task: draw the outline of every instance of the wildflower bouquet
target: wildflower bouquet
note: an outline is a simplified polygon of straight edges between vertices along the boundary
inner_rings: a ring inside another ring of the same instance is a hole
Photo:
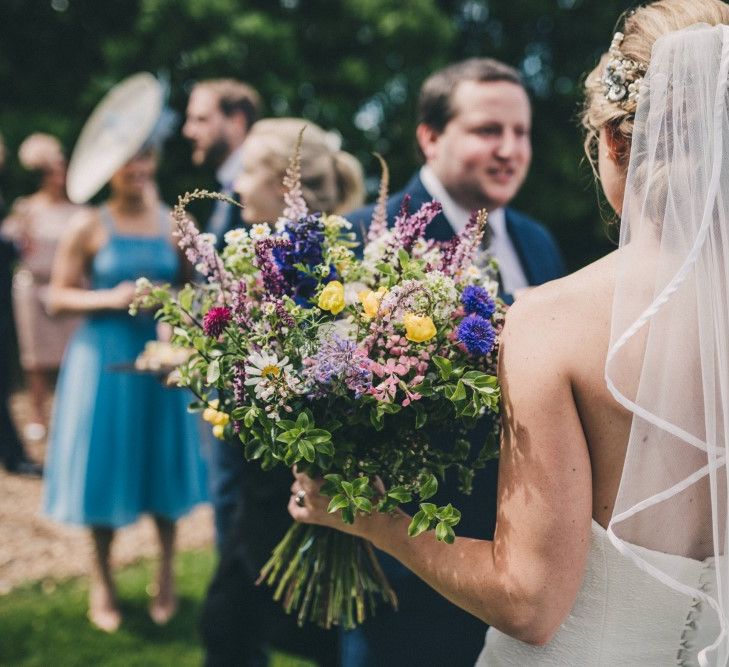
[[[245,457],[267,469],[282,463],[327,479],[321,491],[332,498],[328,509],[350,524],[358,513],[387,512],[416,499],[420,505],[408,529],[411,537],[432,529],[438,541],[453,542],[460,513],[454,506],[428,503],[447,471],[458,475],[462,488],[468,492],[475,469],[492,456],[497,447],[499,388],[495,374],[498,336],[505,314],[491,270],[472,265],[486,222],[486,212],[474,215],[466,229],[450,242],[425,240],[426,227],[441,209],[435,201],[410,214],[406,201],[392,228],[386,222],[387,172],[384,168],[380,193],[361,261],[355,257],[351,225],[341,217],[309,212],[301,195],[298,149],[285,176],[286,208],[274,228],[260,224],[227,232],[225,249],[219,255],[210,236],[199,233],[184,211],[193,198],[223,196],[199,191],[182,196],[173,212],[180,246],[207,281],[174,293],[142,282],[136,306],[158,307],[157,317],[173,326],[173,344],[196,350],[179,369],[180,383],[194,392],[217,437],[241,441]],[[261,571],[260,580],[272,585],[288,611],[296,610],[301,624],[307,617],[326,627],[339,623],[350,629],[372,611],[377,597],[396,605],[396,599],[368,542],[331,529],[293,524]],[[471,452],[467,436],[480,418],[490,420],[490,434],[481,451]]]

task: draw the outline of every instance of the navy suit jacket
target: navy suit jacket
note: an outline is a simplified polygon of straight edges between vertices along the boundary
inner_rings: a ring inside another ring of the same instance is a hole
[[[397,664],[401,667],[428,665],[473,666],[482,647],[486,626],[477,619],[442,598],[397,561],[384,553],[379,553],[380,561],[399,598],[400,610],[396,612],[382,606],[375,616],[353,631],[343,632],[341,648],[341,667],[377,667]],[[473,492],[468,496],[460,493],[455,479],[447,479],[429,502],[441,505],[451,502],[462,511],[462,518],[455,530],[458,536],[492,539],[495,527],[498,461],[490,461],[484,469],[477,471],[473,483]],[[537,285],[562,276],[565,272],[563,260],[552,236],[543,225],[508,207],[505,212],[507,231],[515,247],[530,285]],[[410,211],[415,212],[422,204],[433,200],[416,174],[404,189],[388,198],[388,221],[392,223],[400,209],[405,194],[411,194]],[[454,236],[454,229],[441,212],[429,225],[426,236],[438,240],[448,240]],[[366,228],[371,219],[374,206],[370,204],[347,215],[361,240],[366,236]],[[470,438],[473,450],[478,451],[488,432],[487,425],[482,423],[472,433]],[[412,514],[418,507],[405,507]]]

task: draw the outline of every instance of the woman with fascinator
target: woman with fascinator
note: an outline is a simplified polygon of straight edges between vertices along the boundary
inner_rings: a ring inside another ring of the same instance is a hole
[[[172,569],[176,520],[206,498],[205,474],[199,450],[196,418],[185,410],[189,398],[184,392],[165,388],[155,377],[117,371],[118,367],[131,363],[157,333],[152,314],[131,317],[127,312],[134,295],[136,279],[143,276],[158,282],[180,281],[182,265],[172,237],[168,208],[159,200],[155,180],[159,148],[171,125],[163,108],[163,90],[157,80],[149,74],[138,74],[117,85],[103,100],[86,123],[69,165],[68,190],[71,201],[86,202],[108,182],[111,196],[102,205],[77,216],[60,242],[51,278],[48,306],[52,312],[82,314],[85,319],[70,341],[59,378],[50,435],[44,503],[45,514],[56,520],[90,527],[94,545],[94,560],[91,580],[89,618],[100,629],[112,632],[122,623],[110,566],[110,552],[115,529],[135,521],[142,512],[154,516],[162,557],[150,613],[157,623],[167,623],[177,608]]]
[[[537,288],[516,302],[508,313],[500,349],[503,419],[496,532],[493,541],[459,538],[449,546],[428,535],[407,537],[408,516],[377,514],[358,517],[350,527],[326,510],[329,499],[319,495],[320,482],[297,473],[288,510],[298,520],[350,531],[396,557],[447,598],[491,625],[478,665],[728,665],[729,580],[726,451],[729,429],[729,64],[729,6],[718,0],[659,0],[629,13],[596,69],[587,77],[584,123],[606,197],[621,219],[620,249],[575,274]]]

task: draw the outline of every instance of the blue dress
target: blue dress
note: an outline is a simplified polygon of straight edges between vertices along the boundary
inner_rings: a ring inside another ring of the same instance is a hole
[[[115,367],[133,362],[147,341],[155,339],[155,323],[150,315],[129,316],[126,312],[106,311],[89,315],[73,336],[66,351],[57,385],[45,477],[44,512],[51,518],[65,523],[117,527],[134,522],[142,512],[174,520],[207,498],[205,468],[201,457],[197,418],[185,409],[191,397],[186,390],[165,388],[156,377],[118,371]],[[117,233],[109,209],[104,205],[100,210],[101,218],[109,233],[109,241],[94,257],[91,269],[91,284],[94,289],[112,288],[120,282],[145,276],[154,282],[173,282],[179,271],[178,255],[167,239],[167,209],[160,209],[160,234],[153,237],[131,236]]]

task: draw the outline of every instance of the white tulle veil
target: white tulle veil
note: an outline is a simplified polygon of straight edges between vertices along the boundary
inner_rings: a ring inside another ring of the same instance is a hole
[[[699,662],[703,665],[726,665],[729,654],[727,638],[729,607],[726,453],[729,423],[729,26],[696,25],[657,39],[641,89],[636,114],[623,210],[613,308],[611,341],[606,366],[606,379],[613,396],[634,415],[620,488],[608,533],[614,545],[644,570],[668,586],[698,600],[706,614],[717,613],[721,630],[711,646],[700,647]],[[704,585],[684,581],[636,546],[714,564]]]

